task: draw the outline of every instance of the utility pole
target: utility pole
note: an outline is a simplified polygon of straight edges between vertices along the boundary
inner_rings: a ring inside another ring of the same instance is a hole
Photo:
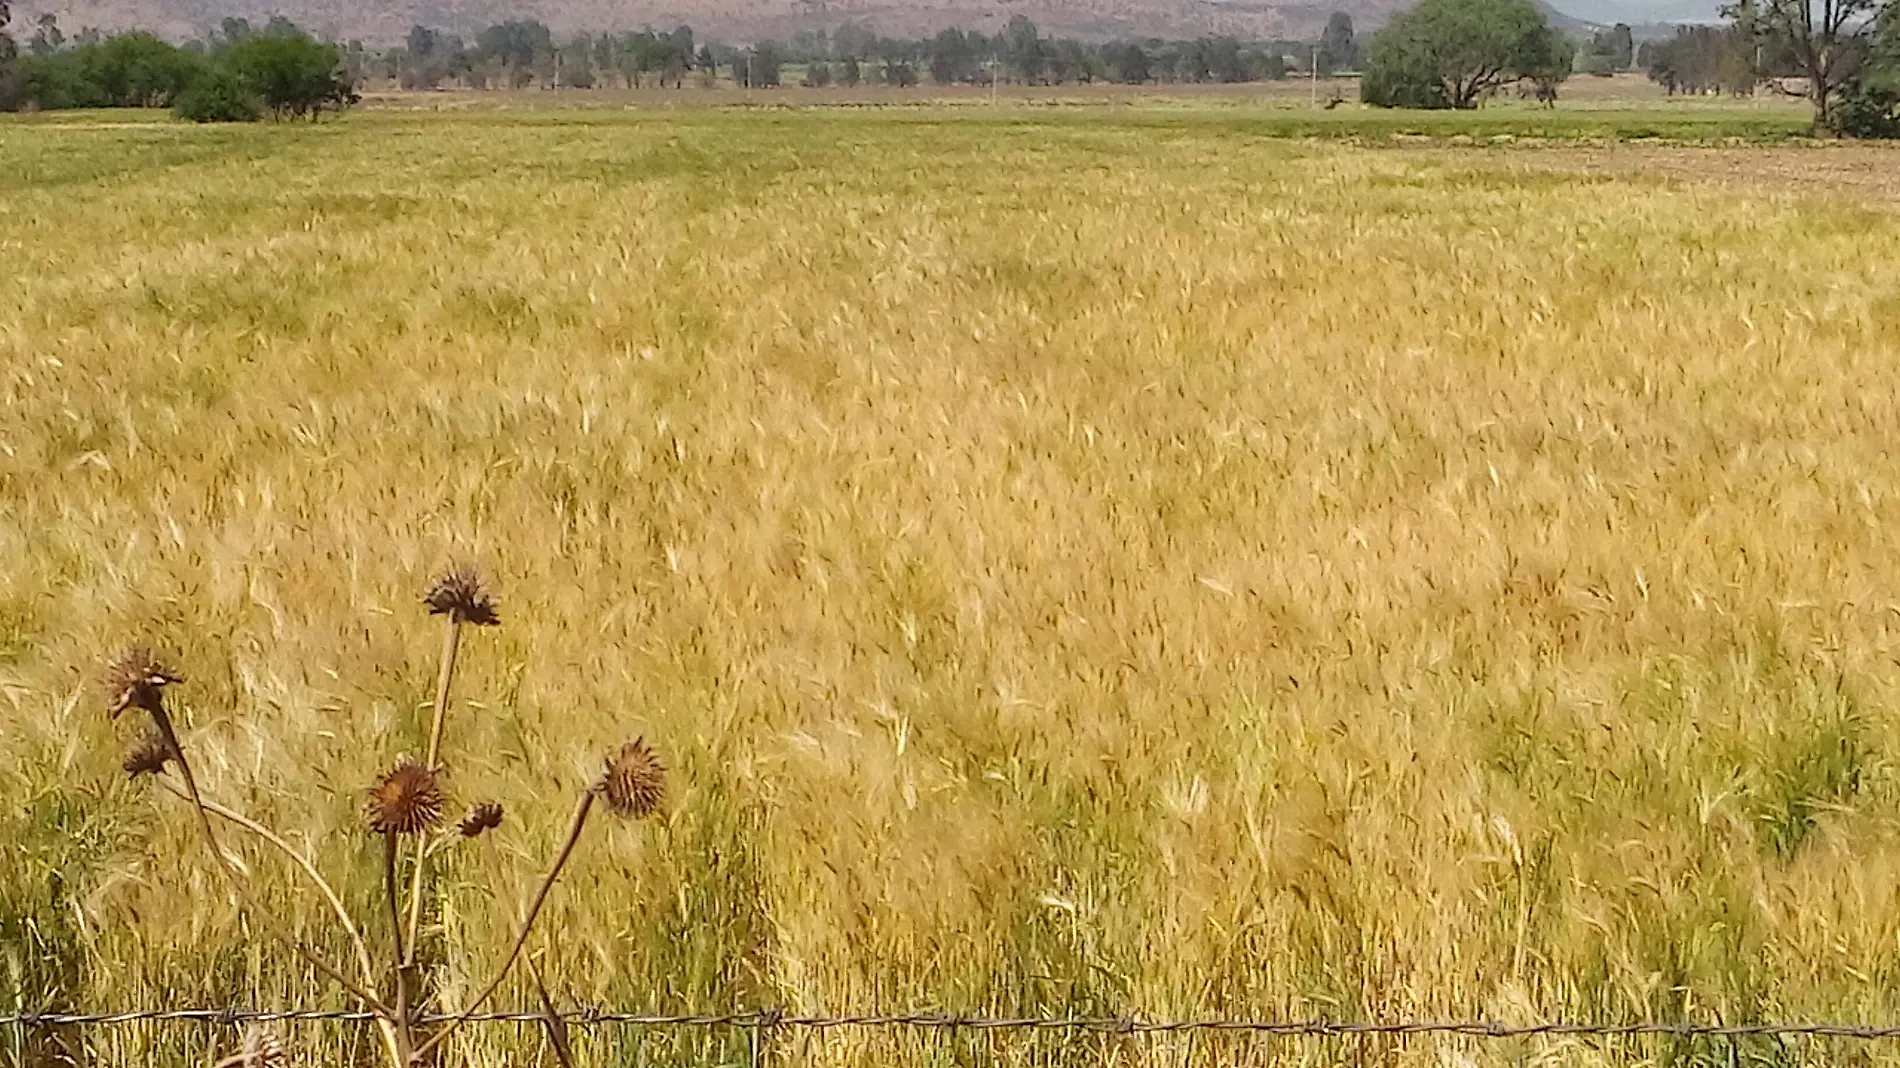
[[[1311,106],[1317,107],[1318,69],[1318,44],[1315,43],[1312,50],[1311,67],[1311,92],[1310,96]]]
[[[997,103],[998,83],[1000,79],[1000,65],[997,57],[993,52],[991,66],[991,84],[990,103],[993,109]]]

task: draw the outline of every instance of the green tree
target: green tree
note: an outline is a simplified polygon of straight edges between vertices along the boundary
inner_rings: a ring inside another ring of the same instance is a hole
[[[937,34],[930,42],[928,66],[932,80],[939,85],[973,82],[977,80],[981,69],[982,57],[979,50],[980,39],[959,29],[946,29]]]
[[[318,118],[324,110],[343,110],[359,100],[344,68],[339,47],[317,41],[301,33],[275,32],[250,36],[224,49],[218,58],[223,68],[251,91],[275,118]]]
[[[1374,35],[1361,85],[1362,100],[1374,106],[1469,109],[1501,86],[1526,78],[1553,89],[1568,73],[1575,49],[1567,39],[1550,27],[1541,11],[1528,0],[1423,0]]]
[[[1874,30],[1867,57],[1856,77],[1844,87],[1832,116],[1832,131],[1843,136],[1866,138],[1900,138],[1900,6],[1889,5],[1883,12]]]
[[[213,34],[212,41],[213,45],[230,45],[249,38],[254,32],[248,20],[241,17],[226,17],[221,20],[219,32]]]
[[[172,111],[178,119],[201,123],[257,121],[263,114],[262,103],[246,84],[227,71],[215,67],[207,70],[176,98]]]
[[[57,15],[49,12],[39,16],[35,35],[29,46],[32,53],[39,56],[49,56],[58,52],[64,43],[65,37],[58,25]]]
[[[1722,12],[1743,32],[1790,55],[1798,75],[1805,79],[1817,129],[1833,129],[1832,108],[1844,89],[1857,82],[1879,27],[1885,24],[1888,0],[1742,0]]]
[[[1335,11],[1329,17],[1318,44],[1318,62],[1322,71],[1328,73],[1354,67],[1357,63],[1357,47],[1352,18],[1344,12]]]
[[[1675,37],[1666,41],[1646,42],[1638,54],[1638,61],[1652,81],[1664,87],[1668,94],[1712,94],[1725,92],[1739,96],[1752,92],[1760,78],[1753,61],[1756,43],[1751,36],[1736,27],[1698,25],[1679,28]]]
[[[95,87],[105,107],[168,107],[209,71],[203,57],[176,47],[150,33],[134,32],[107,37],[95,44],[81,47],[73,52],[87,79]]]
[[[1148,54],[1141,45],[1131,42],[1118,45],[1109,45],[1104,49],[1103,58],[1107,66],[1109,79],[1124,85],[1137,85],[1147,83],[1152,76],[1150,60]]]
[[[1608,32],[1596,35],[1595,51],[1607,60],[1612,70],[1622,71],[1630,69],[1634,55],[1633,31],[1629,25],[1618,22]]]
[[[0,77],[4,77],[17,54],[17,46],[10,34],[5,31],[11,20],[10,5],[4,0],[0,0]]]
[[[476,38],[476,53],[479,58],[499,63],[506,71],[508,84],[518,87],[531,83],[544,58],[552,57],[553,45],[551,30],[544,24],[535,20],[505,22],[487,27]]]
[[[1001,46],[1003,61],[1016,72],[1018,80],[1026,84],[1042,81],[1047,58],[1046,47],[1034,22],[1020,14],[1011,17],[1004,31]]]

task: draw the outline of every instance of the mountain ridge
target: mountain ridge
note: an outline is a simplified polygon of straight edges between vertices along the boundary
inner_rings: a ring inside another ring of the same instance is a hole
[[[1315,37],[1334,9],[1348,13],[1363,33],[1382,24],[1409,0],[1286,0],[1012,0],[1006,5],[995,0],[390,0],[372,5],[346,0],[60,0],[56,3],[14,3],[16,33],[43,13],[54,13],[67,34],[92,26],[108,32],[139,28],[179,40],[205,37],[227,16],[244,17],[259,25],[278,14],[318,34],[340,40],[361,40],[372,46],[399,43],[414,24],[471,37],[485,26],[512,19],[539,19],[559,33],[691,26],[700,37],[742,43],[856,23],[891,37],[924,37],[948,27],[996,33],[1018,13],[1034,20],[1045,35],[1095,41],[1119,38],[1187,38],[1225,34],[1247,39]],[[1582,33],[1596,22],[1568,15],[1539,0],[1557,26]]]

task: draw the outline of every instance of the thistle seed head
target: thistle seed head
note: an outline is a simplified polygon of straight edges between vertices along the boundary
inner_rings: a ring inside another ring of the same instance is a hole
[[[404,757],[369,790],[365,817],[371,830],[380,834],[420,834],[440,822],[444,805],[444,796],[437,774],[431,769]]]
[[[659,808],[664,798],[665,782],[665,767],[655,752],[641,737],[624,744],[608,755],[601,775],[591,788],[616,814],[637,819],[650,815]]]
[[[166,686],[184,681],[183,676],[159,660],[148,646],[136,646],[125,651],[108,667],[105,677],[106,686],[111,696],[110,717],[115,719],[128,708],[137,708],[156,714],[162,712],[163,691]]]
[[[496,600],[484,585],[477,570],[471,565],[464,564],[454,567],[434,580],[427,591],[424,600],[431,614],[445,614],[462,623],[485,626],[499,624],[499,617]]]
[[[122,762],[122,767],[131,778],[136,779],[143,775],[163,773],[168,763],[177,758],[177,754],[167,739],[157,729],[148,729],[127,752]]]
[[[503,807],[497,802],[482,802],[475,805],[458,824],[458,831],[463,838],[474,838],[500,825],[504,817]]]

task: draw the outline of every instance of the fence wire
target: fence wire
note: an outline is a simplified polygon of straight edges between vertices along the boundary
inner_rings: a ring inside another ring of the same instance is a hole
[[[556,1019],[575,1027],[633,1026],[663,1028],[726,1027],[759,1030],[778,1029],[903,1028],[985,1031],[1012,1030],[1063,1031],[1129,1035],[1223,1032],[1278,1036],[1334,1037],[1446,1035],[1496,1039],[1551,1037],[1613,1038],[1643,1036],[1714,1039],[1815,1037],[1876,1041],[1900,1038],[1900,1025],[1820,1022],[1778,1022],[1743,1024],[1648,1021],[1616,1023],[1552,1022],[1517,1024],[1486,1020],[1406,1020],[1380,1021],[1220,1019],[1149,1020],[1137,1017],[984,1017],[929,1012],[825,1015],[756,1010],[718,1014],[669,1015],[583,1009],[552,1014],[522,1011],[490,1011],[471,1015],[469,1022],[532,1024]],[[371,1022],[377,1015],[363,1010],[268,1010],[185,1008],[93,1013],[45,1012],[0,1014],[0,1026],[47,1027],[103,1027],[146,1022],[183,1022],[231,1026],[249,1023],[308,1022]],[[444,1023],[454,1016],[420,1016],[419,1024]]]

